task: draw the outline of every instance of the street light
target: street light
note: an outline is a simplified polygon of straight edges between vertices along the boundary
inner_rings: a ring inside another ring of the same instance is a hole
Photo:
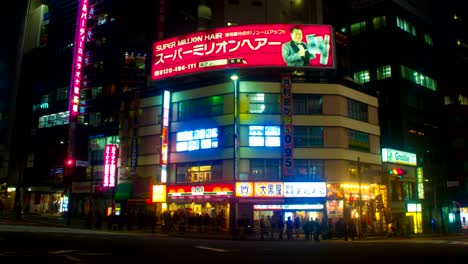
[[[233,152],[233,179],[235,183],[238,177],[238,151],[239,143],[238,145],[239,123],[238,117],[239,99],[239,79],[238,75],[234,74],[229,77],[233,82],[234,86],[233,97]],[[233,198],[232,205],[230,209],[230,216],[231,222],[230,220],[231,231],[233,238],[237,238],[236,229],[237,208],[237,204]]]

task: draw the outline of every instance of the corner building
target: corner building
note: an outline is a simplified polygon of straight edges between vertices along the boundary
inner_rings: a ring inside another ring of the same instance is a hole
[[[284,175],[285,118],[283,114],[284,80],[279,73],[277,79],[259,80],[263,73],[261,69],[253,69],[259,76],[231,81],[225,76],[225,80],[215,84],[201,85],[192,84],[191,88],[170,91],[167,173],[167,182],[156,172],[156,184],[166,185],[167,197],[166,203],[156,203],[159,210],[186,216],[190,228],[192,216],[209,214],[210,219],[221,219],[221,221],[210,221],[210,226],[227,230],[235,224],[252,226],[258,229],[260,217],[277,215],[286,220],[288,216],[302,220],[318,218],[329,223],[332,231],[339,220],[353,219],[357,224],[362,214],[363,227],[379,233],[386,230],[385,212],[379,209],[379,204],[386,203],[387,189],[380,177],[381,167],[378,115],[378,103],[376,98],[341,84],[308,82],[300,81],[295,77],[288,79],[292,100],[292,174]],[[161,136],[164,97],[159,90],[158,94],[141,98],[138,106],[142,125],[138,129],[140,151],[152,149],[152,154],[138,156],[137,177],[149,176],[160,169],[160,147],[152,148]],[[238,111],[234,110],[237,103]]]

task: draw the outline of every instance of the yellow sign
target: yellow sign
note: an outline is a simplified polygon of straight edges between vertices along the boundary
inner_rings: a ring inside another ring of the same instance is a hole
[[[152,202],[161,202],[165,203],[166,201],[166,185],[153,185],[152,200]]]
[[[284,183],[282,182],[254,182],[254,196],[257,197],[284,197]]]

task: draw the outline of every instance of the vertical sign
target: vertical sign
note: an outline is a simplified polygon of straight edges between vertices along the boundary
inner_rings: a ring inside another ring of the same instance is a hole
[[[117,154],[117,145],[113,144],[106,144],[104,150],[104,167],[103,186],[106,187],[114,187],[115,185],[115,181]]]
[[[290,75],[283,75],[281,79],[282,101],[282,119],[283,123],[282,142],[282,147],[283,153],[282,158],[283,178],[291,177],[294,175],[293,152],[294,145],[293,138],[293,125],[292,121],[293,109],[293,100],[291,90],[291,79]]]
[[[417,191],[418,195],[418,199],[424,199],[424,185],[423,168],[421,167],[417,167],[416,171],[417,181],[417,187],[418,187]]]
[[[164,91],[163,99],[162,116],[161,142],[161,182],[163,183],[167,182],[167,172],[168,152],[168,131],[169,121],[170,101],[170,97],[171,95],[169,91]]]
[[[88,9],[88,0],[79,0],[79,7],[77,19],[77,23],[74,47],[74,55],[73,60],[71,81],[70,85],[69,100],[69,123],[75,122],[79,111],[79,104],[83,63],[86,37],[86,28]]]

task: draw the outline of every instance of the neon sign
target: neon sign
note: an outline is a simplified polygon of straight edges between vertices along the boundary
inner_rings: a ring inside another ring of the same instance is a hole
[[[79,112],[80,92],[81,87],[82,69],[84,59],[86,35],[86,27],[88,11],[88,0],[80,0],[79,3],[79,7],[77,20],[77,24],[74,47],[74,56],[72,68],[72,72],[70,88],[69,97],[69,122],[75,122]]]
[[[111,144],[109,144],[105,146],[104,151],[104,173],[103,182],[104,182],[103,186],[106,187],[113,187],[115,186],[115,182],[117,154],[117,145]]]
[[[170,103],[170,99],[171,93],[168,91],[164,91],[163,102],[162,126],[161,133],[161,182],[165,183],[167,180],[167,172],[168,152],[168,139],[169,119]]]
[[[185,196],[211,196],[230,195],[234,195],[233,185],[229,184],[208,184],[204,185],[198,185],[174,186],[168,187],[168,197]]]
[[[285,55],[288,49],[285,44],[292,43],[292,36],[291,31],[295,25],[285,24],[271,24],[269,25],[248,25],[219,28],[187,34],[153,43],[152,72],[152,79],[157,80],[184,74],[189,74],[204,71],[232,68],[255,67],[284,67],[290,65],[297,67],[334,68],[333,34],[331,25],[298,25],[301,31],[301,43],[290,48],[297,53],[300,49],[306,51],[308,59],[304,59],[304,66],[291,64],[289,55]]]

